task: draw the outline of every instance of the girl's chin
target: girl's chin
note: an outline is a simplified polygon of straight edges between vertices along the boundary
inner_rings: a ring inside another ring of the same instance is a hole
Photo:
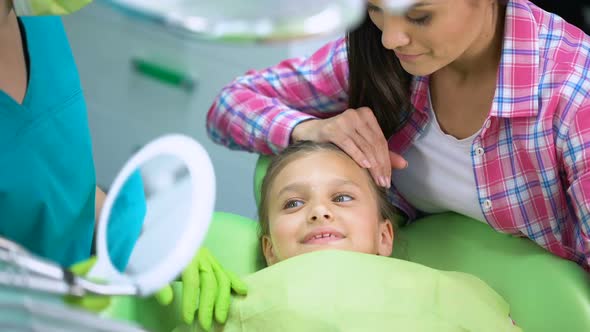
[[[303,254],[317,251],[326,250],[337,250],[352,251],[356,251],[350,244],[344,243],[341,241],[333,241],[326,243],[320,244],[306,245],[299,254]]]

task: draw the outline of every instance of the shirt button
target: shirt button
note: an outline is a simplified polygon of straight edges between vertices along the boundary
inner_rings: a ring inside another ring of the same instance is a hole
[[[484,126],[487,130],[490,126],[490,122],[491,122],[489,119],[485,121]]]
[[[475,149],[475,152],[476,156],[482,156],[484,153],[485,152],[483,148],[481,147],[479,147]]]
[[[492,204],[491,200],[487,199],[483,201],[483,207],[487,210],[489,210],[492,206]]]

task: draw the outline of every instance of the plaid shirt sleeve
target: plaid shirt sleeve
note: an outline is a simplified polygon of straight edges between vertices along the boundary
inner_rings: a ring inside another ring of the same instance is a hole
[[[348,103],[348,68],[345,38],[342,38],[327,44],[307,58],[297,58],[286,60],[275,66],[259,71],[250,71],[224,87],[209,110],[207,117],[207,131],[212,140],[233,149],[240,149],[266,154],[276,154],[289,144],[291,132],[296,125],[306,120],[316,118],[325,118],[344,111]]]
[[[569,185],[567,189],[567,195],[579,223],[574,232],[576,253],[581,255],[584,259],[583,265],[590,266],[590,96],[586,96],[585,103],[575,113],[572,118],[565,141],[562,157],[564,161],[566,173]]]

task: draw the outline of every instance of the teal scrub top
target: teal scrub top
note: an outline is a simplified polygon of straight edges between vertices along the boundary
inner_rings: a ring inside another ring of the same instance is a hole
[[[29,61],[29,81],[23,104],[19,104],[4,92],[0,91],[0,188],[0,235],[17,242],[33,252],[67,266],[89,257],[93,235],[94,219],[95,177],[86,108],[76,67],[60,18],[54,17],[27,17],[21,19],[24,40]]]
[[[16,241],[34,253],[67,266],[90,257],[94,228],[95,189],[96,183],[86,106],[75,62],[60,17],[19,17],[26,52],[28,56],[29,78],[26,94],[22,106],[0,89],[0,171],[0,236]],[[135,220],[117,219],[121,223],[131,223],[130,229],[139,229],[143,219],[141,210],[133,215]],[[111,255],[111,259],[126,263],[132,246],[127,245],[127,252]],[[125,204],[126,209],[138,205],[141,209],[141,204]],[[134,231],[127,241],[140,232]],[[144,201],[143,194],[139,198],[140,202]],[[119,227],[123,234],[126,227]]]

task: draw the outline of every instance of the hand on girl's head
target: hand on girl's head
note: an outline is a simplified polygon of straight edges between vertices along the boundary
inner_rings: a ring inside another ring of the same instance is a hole
[[[263,251],[268,263],[273,264],[277,262],[303,253],[326,249],[335,249],[355,251],[371,254],[390,255],[392,250],[393,232],[392,225],[382,214],[377,188],[367,171],[360,167],[347,155],[333,145],[332,149],[317,149],[313,151],[296,152],[284,160],[283,164],[268,182],[265,195],[266,214],[261,213],[261,222],[268,222],[267,232],[262,239]]]
[[[295,127],[292,136],[294,141],[307,140],[318,142],[331,142],[343,150],[360,166],[368,169],[376,184],[383,187],[389,188],[391,183],[391,175],[392,169],[404,169],[407,165],[407,161],[399,155],[389,150],[387,141],[371,109],[366,107],[362,107],[358,109],[349,109],[342,113],[327,119],[315,120],[304,122]]]

